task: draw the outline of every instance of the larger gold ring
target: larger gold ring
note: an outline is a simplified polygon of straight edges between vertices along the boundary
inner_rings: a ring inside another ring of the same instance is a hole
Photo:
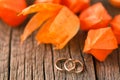
[[[68,58],[60,58],[56,60],[55,65],[56,69],[60,71],[65,71],[64,64],[67,59]]]

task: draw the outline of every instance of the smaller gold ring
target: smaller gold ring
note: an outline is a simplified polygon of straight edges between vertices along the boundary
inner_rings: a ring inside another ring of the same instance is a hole
[[[56,69],[60,71],[65,71],[64,64],[67,59],[68,58],[60,58],[56,60],[55,65]],[[62,64],[62,68],[61,66]]]
[[[65,61],[64,66],[65,70],[69,72],[70,72],[75,69],[75,63],[73,59],[69,59]]]

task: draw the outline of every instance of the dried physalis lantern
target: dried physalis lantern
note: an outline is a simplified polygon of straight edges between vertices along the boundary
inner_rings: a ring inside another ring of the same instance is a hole
[[[87,38],[85,41],[85,44],[83,52],[90,54],[91,54],[97,59],[100,61],[104,61],[109,54],[115,49],[119,46],[117,46],[117,41],[113,33],[111,28],[109,27],[105,28],[102,28],[94,30],[90,30],[88,33]]]
[[[61,49],[67,44],[69,40],[75,36],[75,35],[79,30],[80,24],[79,19],[74,13],[70,11],[67,7],[56,4],[48,3],[38,3],[40,4],[36,4],[29,7],[23,10],[20,14],[26,15],[27,14],[35,12],[39,12],[37,13],[36,13],[27,25],[22,36],[21,37],[21,41],[23,42],[30,34],[41,26],[42,23],[43,25],[40,29],[36,36],[36,39],[38,42],[39,43],[53,44],[55,47],[55,49]]]
[[[119,45],[120,43],[120,14],[118,15],[116,15],[110,23],[111,26],[114,34],[115,34],[115,35],[117,39]]]
[[[35,0],[35,3],[56,3],[58,4],[62,1],[60,0]]]
[[[120,0],[108,0],[109,3],[115,7],[120,8]]]
[[[86,31],[91,29],[95,29],[107,27],[107,26],[111,20],[112,18],[102,4],[103,3],[97,2],[99,3],[96,3],[83,11],[80,15],[79,17],[80,19],[81,26],[81,30],[86,30]]]
[[[90,6],[90,1],[92,0],[61,0],[61,4],[66,6],[72,11],[75,13],[79,13],[84,10]]]

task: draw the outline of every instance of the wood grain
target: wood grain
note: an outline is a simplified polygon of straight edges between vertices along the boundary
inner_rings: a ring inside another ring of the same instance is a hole
[[[5,24],[1,21],[0,22],[0,80],[7,80],[9,77],[9,67],[10,69],[9,63],[9,61],[10,57],[9,59],[10,53],[10,40],[11,32],[11,28],[10,28]]]
[[[43,59],[45,51],[45,46],[43,45],[37,46],[37,44],[35,40],[34,41],[32,36],[30,36],[21,46],[20,43],[20,36],[23,30],[23,27],[22,29],[20,28],[18,29],[14,29],[12,33],[14,34],[12,34],[11,47],[11,57],[10,66],[11,64],[10,80],[39,80],[37,79],[42,80],[44,80],[44,71],[43,71],[44,69],[43,66],[44,68],[43,64],[44,66],[43,60],[45,59]]]
[[[21,46],[20,43],[20,35],[22,34],[24,27],[26,23],[25,23],[18,28],[12,29],[7,25],[4,22],[0,21],[0,80],[120,80],[120,46],[118,49],[114,50],[112,54],[103,62],[100,62],[95,59],[90,55],[83,53],[82,52],[82,51],[84,47],[84,42],[86,38],[87,32],[81,31],[71,40],[69,42],[63,49],[59,50],[54,50],[54,48],[53,46],[49,44],[45,45],[46,44],[37,45],[37,43],[35,39],[34,38],[37,32],[37,31],[30,36],[29,37]],[[77,59],[81,61],[84,65],[84,70],[81,74],[77,74],[65,72],[61,72],[56,69],[54,65],[56,60],[60,58],[68,58]],[[91,0],[91,4],[93,4],[97,2],[102,2],[105,7],[108,11],[113,17],[117,14],[120,14],[120,9],[117,9],[108,4],[108,0]],[[32,2],[27,0],[30,5]]]

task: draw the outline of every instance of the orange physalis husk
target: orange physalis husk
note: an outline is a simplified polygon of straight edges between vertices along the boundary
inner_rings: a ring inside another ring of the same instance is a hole
[[[39,12],[38,13],[34,15],[32,19],[30,21],[25,28],[23,35],[21,37],[21,42],[23,42],[31,33],[37,29],[44,23],[44,25],[42,26],[37,34],[36,39],[38,42],[39,43],[44,43],[51,44],[55,45],[55,49],[62,49],[73,36],[75,36],[75,35],[79,30],[80,24],[79,19],[74,13],[70,11],[67,7],[56,4],[50,3],[40,3],[33,5],[23,10],[20,14],[26,15],[27,14],[35,12]],[[40,8],[42,9],[39,9]]]
[[[116,15],[110,23],[111,26],[114,34],[115,34],[115,35],[117,39],[119,45],[120,43],[120,14],[118,15]]]
[[[55,49],[62,49],[67,43],[71,38],[73,38],[78,31],[80,26],[79,20],[76,15],[73,14],[68,8],[64,7],[63,7],[56,16],[55,16],[46,22],[45,26],[44,24],[43,26],[39,31],[36,37],[36,40],[40,43],[50,43],[54,45],[55,45]]]
[[[92,30],[89,31],[87,37],[86,41],[85,39],[85,44],[83,52],[91,54],[97,59],[100,61],[104,61],[109,54],[115,49],[118,47],[116,37],[115,39],[114,33],[113,33],[111,28],[109,27],[105,28],[103,28]]]
[[[52,17],[52,16],[57,14],[62,7],[61,5],[48,3],[41,3],[33,5],[32,5],[27,8],[26,8],[18,15],[22,15],[20,14],[25,15],[32,13],[39,12],[35,14],[26,26],[24,31],[21,37],[21,43],[23,43],[26,38],[30,35],[31,35],[32,31],[33,32],[41,26],[41,24],[42,24],[48,19]],[[48,6],[48,10],[47,8]]]
[[[61,0],[35,0],[34,4],[35,2],[35,4],[40,3],[53,3],[60,4],[61,2]]]
[[[35,14],[26,26],[26,27],[22,35],[21,36],[21,42],[23,42],[30,34],[31,36],[32,31],[33,32],[41,26],[39,25],[42,25],[46,20],[50,18],[54,15],[58,13],[56,12],[49,11],[47,12],[39,12]],[[48,15],[48,13],[49,13],[49,14]]]
[[[55,12],[53,11],[58,11],[64,6],[62,6],[58,4],[48,3],[37,3],[39,4],[35,4],[28,7],[23,10],[22,11],[19,15],[22,15],[20,14],[24,15],[31,14],[31,13],[40,12],[51,11]]]

